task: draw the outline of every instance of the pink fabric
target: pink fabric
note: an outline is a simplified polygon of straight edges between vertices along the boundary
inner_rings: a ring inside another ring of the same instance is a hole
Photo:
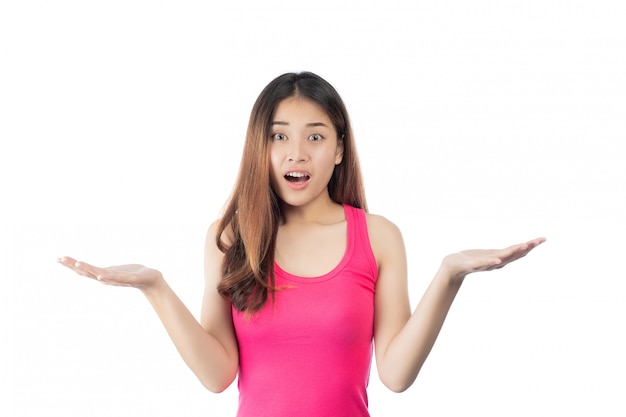
[[[277,287],[285,285],[291,287],[277,292],[275,303],[270,300],[260,312],[248,320],[233,308],[233,318],[239,346],[240,364],[238,383],[240,393],[238,417],[343,417],[369,416],[366,388],[369,380],[372,352],[375,286],[377,277],[377,265],[369,242],[364,211],[344,205],[347,223],[347,247],[343,259],[330,273],[319,277],[305,278],[292,275],[275,265]]]

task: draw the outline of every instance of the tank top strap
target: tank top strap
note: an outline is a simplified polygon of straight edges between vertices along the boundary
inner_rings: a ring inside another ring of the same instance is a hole
[[[357,258],[362,262],[367,265],[367,266],[375,280],[378,276],[378,269],[376,261],[370,241],[368,232],[366,214],[364,210],[347,205],[344,205],[344,209],[348,225],[348,239],[352,241],[353,249],[353,256]]]

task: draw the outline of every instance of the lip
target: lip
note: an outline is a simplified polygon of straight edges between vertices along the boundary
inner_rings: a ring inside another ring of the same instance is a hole
[[[283,172],[283,176],[285,176],[290,173],[294,173],[303,174],[310,177],[312,175],[307,170],[293,169],[288,169],[290,170],[286,170]]]
[[[283,178],[286,183],[291,189],[296,190],[300,190],[306,187],[310,181],[311,177],[311,175],[308,171],[302,170],[296,170],[290,169],[292,170],[288,170],[283,173]],[[297,173],[302,174],[308,177],[305,181],[301,182],[293,182],[289,181],[284,177],[289,173]]]

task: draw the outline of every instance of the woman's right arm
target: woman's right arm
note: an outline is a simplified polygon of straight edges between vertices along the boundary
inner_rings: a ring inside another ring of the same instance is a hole
[[[100,268],[68,258],[63,258],[58,261],[80,274],[110,285],[129,286],[140,289],[152,305],[181,356],[186,363],[206,388],[213,392],[222,392],[234,381],[238,368],[238,349],[232,321],[231,305],[229,301],[222,298],[217,291],[217,286],[221,279],[221,264],[223,255],[216,246],[215,241],[217,227],[214,223],[207,232],[205,251],[205,287],[202,304],[201,319],[199,323],[165,281],[160,272],[140,265],[128,265],[106,268]]]

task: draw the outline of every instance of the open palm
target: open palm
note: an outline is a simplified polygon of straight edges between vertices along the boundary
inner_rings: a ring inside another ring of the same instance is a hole
[[[58,262],[72,270],[78,274],[89,278],[94,279],[106,284],[120,286],[135,287],[137,288],[148,287],[157,281],[162,278],[161,272],[138,264],[133,264],[114,266],[102,268],[80,261],[78,261],[70,257],[61,257]]]
[[[449,255],[444,258],[443,265],[453,277],[460,279],[473,272],[487,271],[500,268],[525,256],[533,249],[545,241],[545,238],[538,238],[527,242],[513,245],[503,249],[493,249],[485,250],[479,249],[463,251]]]

